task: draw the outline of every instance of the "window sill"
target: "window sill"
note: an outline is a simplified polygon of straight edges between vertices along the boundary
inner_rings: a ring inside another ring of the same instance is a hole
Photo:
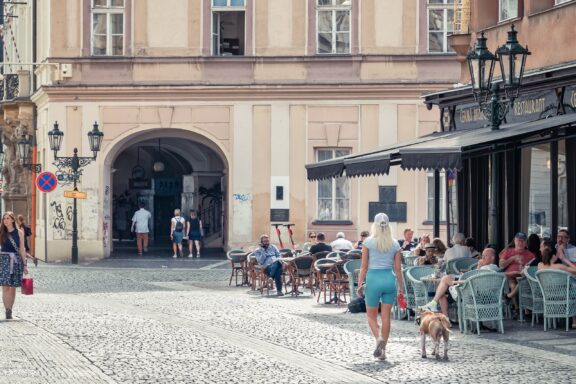
[[[523,19],[519,16],[517,17],[500,21],[497,22],[497,24],[491,26],[484,29],[482,30],[487,31],[499,28],[506,25],[518,23],[517,22]]]
[[[316,220],[312,222],[312,225],[353,225],[353,222],[348,220]]]

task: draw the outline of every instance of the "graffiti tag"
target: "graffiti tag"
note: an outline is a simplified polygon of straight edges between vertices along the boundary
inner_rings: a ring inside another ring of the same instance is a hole
[[[233,199],[240,202],[246,202],[250,200],[250,194],[243,194],[235,193],[237,194],[233,194]]]

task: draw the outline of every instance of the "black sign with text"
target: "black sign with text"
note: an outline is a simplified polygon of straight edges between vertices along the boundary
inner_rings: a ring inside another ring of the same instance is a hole
[[[398,222],[403,223],[407,222],[407,202],[386,203],[374,202],[369,202],[369,219],[371,223],[376,214],[382,212],[387,214],[389,218],[390,222]]]
[[[506,123],[515,123],[538,120],[557,115],[558,111],[558,98],[556,92],[552,90],[545,91],[519,96],[514,102],[513,106],[509,110],[506,116]]]
[[[478,104],[479,103],[470,103],[468,104],[458,105],[455,110],[454,119],[455,126],[457,130],[475,128],[480,128],[488,126],[490,124],[484,115]]]
[[[395,203],[397,198],[396,186],[379,186],[379,202],[384,203]]]
[[[273,222],[288,222],[289,220],[289,209],[271,209],[270,212],[270,221]]]

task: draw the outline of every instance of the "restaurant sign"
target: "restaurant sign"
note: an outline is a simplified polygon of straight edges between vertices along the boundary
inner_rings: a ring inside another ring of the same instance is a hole
[[[547,90],[540,92],[527,94],[520,96],[515,100],[513,105],[506,116],[506,123],[515,123],[538,120],[557,115],[558,105],[558,98],[555,90]]]
[[[489,122],[484,115],[478,104],[479,103],[469,103],[456,106],[454,117],[455,126],[457,130],[464,129],[477,128],[481,128],[489,125]]]

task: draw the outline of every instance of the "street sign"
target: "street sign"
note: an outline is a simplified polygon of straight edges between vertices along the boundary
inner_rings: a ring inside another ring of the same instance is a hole
[[[68,198],[85,199],[87,198],[87,194],[86,192],[76,191],[64,191],[64,197]]]
[[[44,172],[40,173],[36,179],[36,185],[38,189],[42,192],[51,192],[57,187],[58,183],[57,178],[55,174],[51,172]]]

